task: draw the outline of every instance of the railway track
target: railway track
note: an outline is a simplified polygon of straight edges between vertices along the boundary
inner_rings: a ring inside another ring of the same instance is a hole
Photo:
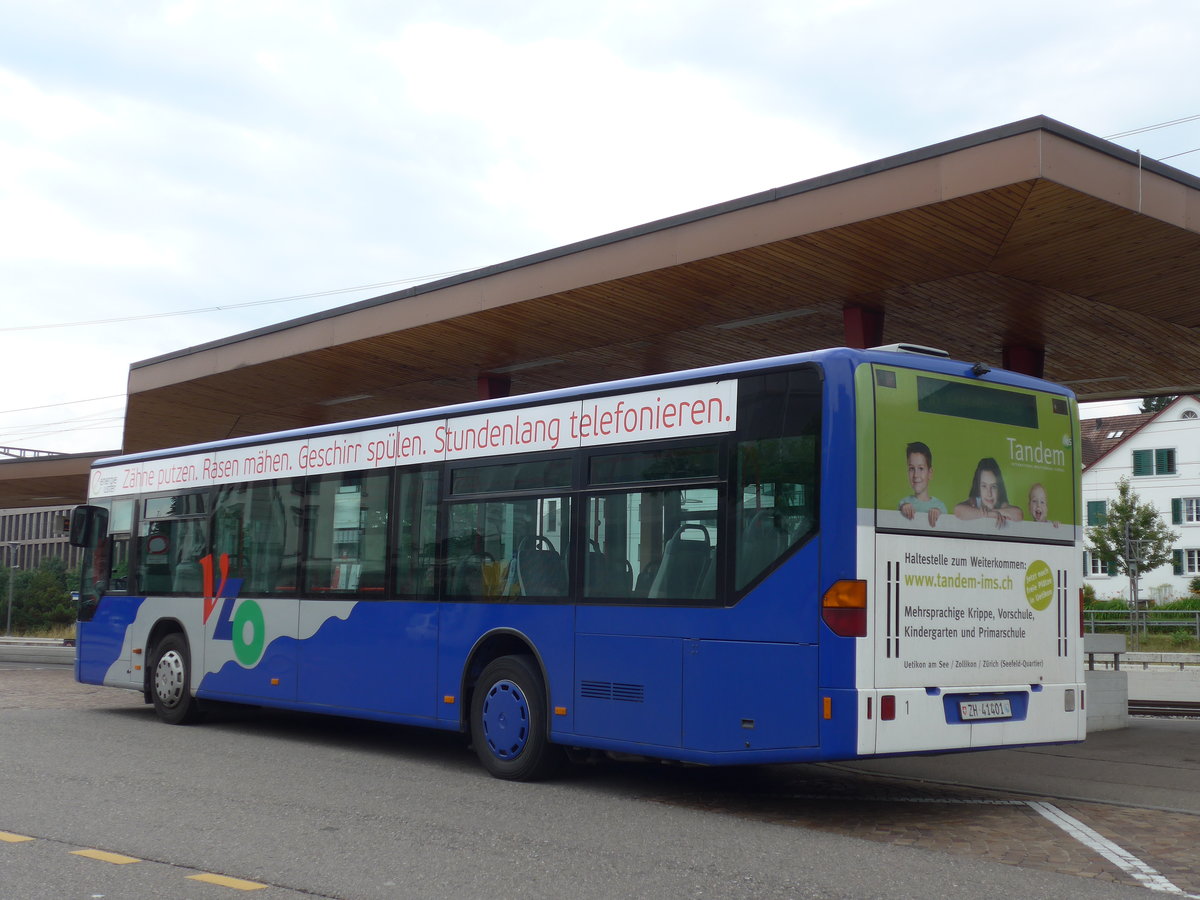
[[[1129,700],[1128,705],[1129,715],[1167,717],[1200,718],[1200,702],[1190,701],[1135,700]]]

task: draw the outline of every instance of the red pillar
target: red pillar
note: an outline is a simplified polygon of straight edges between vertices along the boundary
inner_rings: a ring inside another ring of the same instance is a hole
[[[482,400],[501,398],[509,396],[511,389],[511,377],[506,374],[483,373],[477,377],[478,398]]]
[[[1045,348],[1026,345],[1010,344],[1002,347],[1002,367],[1007,370],[1040,378],[1044,377]]]
[[[865,348],[883,345],[884,312],[880,309],[851,305],[843,308],[844,333],[846,346],[853,348]]]

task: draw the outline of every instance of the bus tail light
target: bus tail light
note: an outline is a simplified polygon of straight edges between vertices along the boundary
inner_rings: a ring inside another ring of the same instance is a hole
[[[866,637],[867,619],[866,609],[867,583],[863,580],[838,580],[826,591],[822,598],[822,620],[836,635],[848,637]]]

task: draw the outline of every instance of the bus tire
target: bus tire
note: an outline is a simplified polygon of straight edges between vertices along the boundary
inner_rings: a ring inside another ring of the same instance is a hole
[[[507,780],[526,781],[542,779],[558,771],[564,759],[562,748],[548,741],[546,689],[531,656],[501,656],[486,667],[476,683],[471,702],[470,727],[473,747],[484,768],[495,777]]]
[[[150,690],[155,712],[164,723],[177,725],[194,722],[199,718],[200,708],[190,689],[190,653],[186,638],[181,633],[175,632],[164,636],[155,646],[150,676]]]

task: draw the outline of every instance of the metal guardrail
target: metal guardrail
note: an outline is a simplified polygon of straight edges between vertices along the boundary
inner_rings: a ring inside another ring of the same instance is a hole
[[[1148,609],[1135,611],[1121,610],[1083,610],[1085,632],[1096,632],[1102,629],[1106,631],[1122,631],[1128,634],[1170,633],[1180,631],[1187,632],[1200,641],[1200,610],[1169,610]]]
[[[1185,718],[1200,718],[1200,702],[1186,701],[1136,700],[1131,699],[1128,703],[1129,715],[1180,717]]]
[[[74,640],[0,637],[0,661],[30,663],[35,664],[68,666],[73,664],[76,650]]]
[[[1153,667],[1169,666],[1182,671],[1191,666],[1200,666],[1200,653],[1183,653],[1127,652],[1123,657],[1128,665],[1140,665],[1143,670]]]

